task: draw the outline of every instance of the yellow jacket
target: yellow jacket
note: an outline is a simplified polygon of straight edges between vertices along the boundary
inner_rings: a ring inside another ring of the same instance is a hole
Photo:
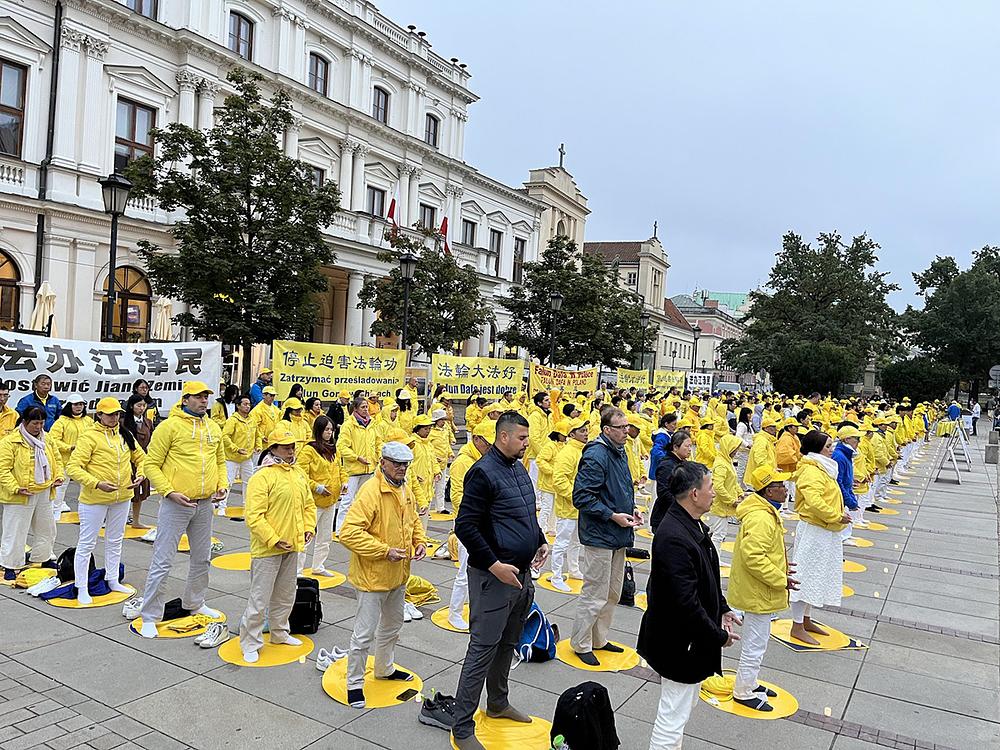
[[[713,515],[727,517],[735,515],[738,503],[743,493],[733,463],[732,453],[742,447],[742,440],[732,435],[724,435],[720,441],[719,450],[712,468],[713,485],[716,495],[709,511]]]
[[[886,443],[882,434],[876,432],[873,432],[870,439],[874,455],[874,463],[875,469],[879,472],[884,472],[888,468],[889,458]]]
[[[795,509],[802,520],[819,527],[832,531],[840,531],[846,526],[841,520],[844,513],[843,497],[836,479],[831,477],[812,453],[802,458],[798,472],[795,477],[796,491]]]
[[[710,429],[699,429],[695,436],[696,451],[695,454],[695,460],[705,466],[711,471],[714,466],[717,454],[714,430]]]
[[[529,446],[526,453],[526,458],[535,459],[549,439],[553,423],[551,413],[547,413],[542,408],[532,404],[529,410],[528,418],[529,426]]]
[[[136,476],[142,476],[146,454],[138,443],[131,451],[116,426],[111,429],[95,423],[93,427],[82,434],[66,468],[67,475],[82,486],[79,501],[84,504],[105,505],[132,499],[134,493],[131,487],[134,465]],[[97,489],[97,484],[103,481],[115,485],[117,491],[107,492]]]
[[[869,475],[867,459],[862,446],[860,442],[858,448],[854,453],[852,463],[854,478],[854,483],[853,487],[855,494],[859,501],[863,495],[869,491]]]
[[[398,419],[399,426],[404,432],[408,434],[412,433],[414,424],[418,415],[415,407],[411,407],[408,411],[403,411],[400,408]]]
[[[466,429],[471,434],[482,419],[484,415],[482,409],[471,400],[466,406],[465,417]]]
[[[429,506],[433,493],[434,478],[440,471],[430,438],[422,438],[413,433],[413,439],[410,445],[414,455],[414,459],[407,472],[407,483],[411,488],[421,510]]]
[[[227,415],[227,411],[230,406],[235,410],[235,405],[225,406],[216,398],[212,403],[210,413],[211,419],[217,423],[220,429],[224,427],[229,417]]]
[[[744,484],[749,484],[749,480],[754,470],[760,466],[776,466],[776,437],[762,430],[754,435],[753,443],[749,453],[743,477]]]
[[[787,571],[787,561],[783,537],[784,529],[779,513],[767,500],[755,493],[742,501],[736,511],[740,524],[735,544],[727,598],[731,607],[755,614],[771,614],[788,608]]]
[[[51,440],[59,452],[62,465],[65,468],[72,452],[76,446],[81,435],[95,426],[95,422],[91,416],[60,416],[54,423],[48,434],[47,440]]]
[[[262,449],[264,439],[272,432],[281,416],[280,408],[272,404],[270,405],[262,401],[252,408],[249,416],[256,426],[256,439],[254,449],[257,453]]]
[[[4,405],[0,411],[0,439],[10,434],[15,430],[15,425],[18,418],[17,411]]]
[[[18,430],[0,440],[0,504],[26,505],[30,496],[51,487],[53,481],[64,476],[64,469],[57,450],[51,441],[45,439],[45,452],[50,465],[50,479],[41,485],[34,482],[34,451],[23,438]],[[16,492],[20,489],[27,489],[31,495],[21,495]]]
[[[801,458],[801,442],[797,435],[785,430],[777,439],[775,447],[775,459],[777,468],[784,472],[794,473]]]
[[[547,492],[554,493],[553,476],[554,462],[564,445],[564,443],[557,441],[549,440],[536,457],[536,461],[538,468],[538,480],[537,482],[538,490]]]
[[[257,468],[247,484],[245,503],[245,521],[250,533],[251,557],[258,558],[286,554],[275,545],[280,541],[291,543],[293,552],[303,552],[305,548],[305,532],[315,532],[316,520],[316,509],[306,476],[295,464],[276,463]]]
[[[340,534],[340,542],[351,551],[348,579],[357,590],[369,592],[393,590],[405,584],[410,574],[410,558],[395,563],[386,558],[389,548],[400,548],[412,555],[416,547],[425,541],[423,529],[417,513],[416,501],[408,486],[395,487],[386,479],[381,470],[377,470],[372,478],[365,482],[358,491],[347,515]]]
[[[289,415],[289,420],[279,420],[278,426],[286,426],[294,437],[296,442],[296,451],[301,450],[312,438],[311,428],[307,419],[303,416],[297,417],[293,415]],[[285,421],[287,425],[281,425],[280,421]]]
[[[453,513],[457,517],[463,497],[465,475],[475,462],[479,460],[482,456],[473,443],[469,442],[463,446],[452,465],[450,475],[450,497]]]
[[[453,455],[450,428],[447,422],[443,428],[432,427],[430,434],[430,439],[434,450],[434,454],[438,464],[438,471],[444,471],[447,467]]]
[[[243,417],[237,412],[227,419],[222,429],[222,437],[226,460],[238,463],[251,460],[257,445],[257,425],[250,415]],[[239,448],[248,452],[244,454],[238,453]]]
[[[886,448],[888,460],[890,464],[895,463],[899,457],[899,453],[897,444],[893,430],[886,429],[886,433],[882,433],[882,435]]]
[[[338,501],[342,489],[346,484],[347,477],[343,473],[339,458],[335,456],[333,460],[329,461],[322,457],[313,446],[308,444],[296,455],[296,464],[306,476],[313,496],[314,503],[317,508],[328,508]],[[329,494],[323,495],[317,492],[318,485],[323,485]]]
[[[601,417],[599,409],[593,409],[590,414],[589,419],[588,436],[588,440],[591,441],[595,439],[600,435],[601,431],[600,425]]]
[[[341,458],[345,473],[350,476],[374,473],[378,461],[378,431],[374,419],[370,420],[367,427],[362,426],[354,414],[347,414],[341,428],[337,444],[337,451]],[[358,458],[363,458],[369,461],[368,465],[362,464]]]
[[[154,430],[147,452],[147,457],[144,466],[146,476],[157,493],[164,496],[177,491],[192,500],[202,500],[210,497],[219,490],[228,488],[224,449],[220,427],[207,416],[198,418],[185,413],[178,404],[171,411],[169,417]]]
[[[635,438],[628,437],[624,446],[630,473],[634,484],[638,483],[642,477],[646,477],[640,455],[639,437]]]
[[[570,437],[556,457],[553,466],[552,481],[555,492],[555,511],[557,519],[576,519],[580,516],[578,510],[573,503],[573,489],[580,459],[585,444]]]

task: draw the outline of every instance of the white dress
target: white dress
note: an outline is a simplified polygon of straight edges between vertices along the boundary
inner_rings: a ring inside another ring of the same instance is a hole
[[[792,559],[796,566],[795,578],[799,580],[799,589],[790,592],[789,601],[802,601],[817,607],[830,605],[837,606],[841,605],[843,581],[843,544],[841,532],[828,530],[801,520],[796,525]],[[832,464],[832,478],[836,479],[836,462],[825,456],[811,454],[830,474]]]

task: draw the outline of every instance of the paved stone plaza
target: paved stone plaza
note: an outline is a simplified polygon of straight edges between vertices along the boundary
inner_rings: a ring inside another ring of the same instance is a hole
[[[898,515],[877,517],[889,530],[858,532],[875,543],[867,549],[846,548],[847,557],[868,567],[865,572],[844,576],[856,595],[844,599],[841,608],[821,614],[823,621],[869,644],[869,650],[806,654],[794,652],[771,640],[761,676],[795,694],[800,711],[786,720],[758,721],[730,716],[700,702],[689,723],[685,748],[770,748],[774,750],[874,750],[878,748],[1000,748],[1000,672],[996,466],[983,467],[984,436],[974,443],[973,470],[963,472],[963,485],[932,481],[945,441],[933,440],[899,498]],[[334,702],[321,689],[321,676],[311,661],[267,669],[242,668],[223,663],[214,651],[198,649],[189,639],[146,641],[130,632],[118,605],[83,611],[56,608],[16,590],[0,586],[0,749],[15,750],[30,748],[237,748],[357,750],[447,748],[447,734],[417,723],[417,702],[390,709],[358,711]],[[396,663],[416,671],[429,687],[454,695],[467,637],[437,628],[428,617],[441,604],[424,607],[425,619],[404,626]],[[610,691],[623,750],[646,748],[659,694],[656,675],[641,666],[625,673],[596,675]],[[512,672],[512,701],[536,715],[551,719],[559,692],[595,676],[556,662],[522,665]],[[347,646],[356,602],[347,584],[323,593],[325,626],[313,637],[318,647]],[[248,574],[212,569],[209,605],[225,612],[234,628],[242,612]],[[574,597],[537,589],[535,599],[567,636],[575,608]],[[142,587],[152,545],[126,540],[123,557],[129,583]],[[415,572],[436,584],[445,603],[456,568],[448,560],[417,562]],[[244,524],[217,518],[215,534],[230,552],[249,549]],[[614,639],[633,646],[642,612],[622,607],[616,614]],[[77,526],[59,525],[59,547],[75,544]],[[187,564],[179,554],[170,595],[178,595]],[[333,567],[346,573],[348,553],[334,544]],[[639,564],[635,575],[641,592],[647,577]],[[446,526],[432,523],[433,535],[444,539]],[[726,666],[735,667],[737,650],[727,651]],[[148,522],[154,521],[155,503],[147,503]]]

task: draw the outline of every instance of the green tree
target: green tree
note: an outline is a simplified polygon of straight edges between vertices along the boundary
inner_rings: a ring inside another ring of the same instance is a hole
[[[915,401],[931,401],[942,398],[954,383],[958,375],[955,369],[926,356],[898,360],[882,369],[880,379],[884,392],[896,399],[900,399],[904,396],[908,396]]]
[[[937,257],[924,272],[912,274],[919,294],[925,300],[922,310],[909,306],[903,316],[903,323],[914,344],[938,361],[953,368],[957,374],[953,382],[960,378],[971,380],[970,399],[978,396],[980,381],[992,366],[1000,362],[1000,248],[987,246],[973,254],[973,262],[968,270],[961,271],[953,257]]]
[[[379,317],[372,324],[370,332],[377,336],[401,335],[404,312],[404,287],[399,258],[407,252],[418,258],[410,288],[410,301],[407,332],[408,344],[429,355],[439,351],[450,351],[456,342],[479,336],[483,328],[494,321],[493,313],[482,297],[476,272],[472,268],[460,266],[453,255],[443,253],[440,248],[443,238],[439,232],[414,225],[421,235],[418,239],[403,232],[388,230],[385,235],[390,247],[379,251],[377,258],[391,268],[388,277],[367,279],[359,295],[359,306],[371,307],[377,311]],[[434,240],[434,250],[425,247],[424,237]]]
[[[333,183],[315,186],[310,166],[285,156],[280,146],[285,128],[291,124],[292,114],[287,95],[280,91],[266,101],[260,92],[260,75],[235,69],[227,77],[236,90],[216,112],[215,126],[205,132],[176,123],[152,131],[159,156],[137,160],[127,168],[137,195],[154,197],[163,210],[180,212],[172,230],[178,252],[168,254],[149,241],[138,242],[138,252],[146,263],[154,291],[191,305],[191,310],[175,316],[176,323],[191,328],[196,336],[250,348],[255,343],[308,338],[317,318],[316,295],[328,289],[321,267],[334,261],[334,253],[321,232],[339,208],[339,192]],[[249,370],[243,373],[243,387],[249,386]]]
[[[787,392],[838,392],[842,385],[859,377],[872,352],[883,353],[898,350],[897,316],[886,302],[887,295],[900,287],[887,281],[887,273],[875,271],[878,243],[863,234],[846,244],[837,232],[820,234],[815,247],[791,231],[785,234],[765,288],[751,291],[744,337],[725,341],[720,348],[724,362],[740,372],[769,371],[776,389]]]
[[[550,240],[539,261],[524,264],[524,285],[513,286],[508,295],[497,300],[499,305],[510,312],[510,323],[500,336],[509,345],[527,349],[531,356],[544,363],[549,361],[553,317],[550,307],[550,294],[557,293],[563,296],[561,310],[555,314],[556,364],[568,366],[582,366],[600,364],[608,368],[626,366],[636,359],[642,333],[639,329],[640,303],[637,296],[619,287],[617,268],[606,266],[600,257],[582,252],[569,237],[558,236]],[[647,345],[651,338],[650,332],[644,332]]]

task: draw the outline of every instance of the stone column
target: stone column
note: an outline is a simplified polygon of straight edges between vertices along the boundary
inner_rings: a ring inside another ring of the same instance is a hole
[[[348,343],[345,338],[345,328],[347,313],[347,288],[340,283],[335,283],[332,288],[333,301],[332,302],[332,319],[331,342],[341,344]]]
[[[357,307],[359,295],[363,284],[362,274],[352,271],[348,276],[348,283],[346,299],[345,343],[351,345],[357,345],[363,342],[362,324],[363,326],[362,311]]]
[[[411,164],[403,164],[398,167],[399,181],[399,192],[396,221],[402,227],[409,226],[414,220],[409,212],[410,176],[414,168]]]
[[[361,309],[362,315],[362,337],[360,343],[374,345],[375,341],[375,337],[371,333],[371,327],[377,317],[373,308],[365,307]],[[365,277],[366,282],[371,277]]]
[[[220,88],[220,84],[203,78],[199,91],[198,116],[198,128],[203,131],[214,127],[214,118],[215,98]]]
[[[479,340],[479,347],[478,356],[490,356],[490,330],[487,325],[481,332]]]
[[[361,212],[365,210],[365,199],[366,195],[365,186],[365,157],[369,149],[367,145],[358,143],[355,148],[355,155],[351,187],[351,210],[357,212]]]
[[[352,173],[354,160],[354,150],[357,145],[356,142],[350,139],[345,139],[341,144],[341,157],[339,167],[339,180],[338,185],[341,195],[341,207],[345,209],[350,208],[351,202]]]
[[[86,43],[87,49],[83,105],[84,109],[84,122],[88,123],[92,131],[80,141],[81,154],[80,168],[95,174],[106,174],[109,170],[103,162],[107,140],[105,129],[106,119],[102,111],[106,101],[107,89],[102,92],[103,64],[109,46],[107,41],[87,36]]]
[[[419,186],[419,180],[422,175],[422,169],[414,166],[409,175],[408,201],[407,210],[407,224],[413,224],[418,218]]]
[[[464,194],[463,188],[458,185],[450,184],[446,186],[446,194],[448,195],[447,204],[444,209],[449,220],[449,244],[451,244],[456,236],[460,239],[461,207],[461,199]]]
[[[57,82],[59,110],[56,119],[55,133],[52,164],[74,168],[77,162],[76,146],[77,136],[81,132],[78,127],[79,123],[78,97],[79,91],[81,49],[87,38],[82,32],[63,26],[61,32],[60,42],[61,46],[60,74]]]
[[[408,135],[419,137],[416,130],[418,122],[419,98],[418,91],[420,87],[415,81],[406,81],[404,85],[406,92],[406,109],[405,130]]]
[[[202,79],[187,70],[182,70],[175,74],[179,89],[179,101],[178,122],[189,127],[195,127],[195,103],[196,91]]]
[[[348,88],[349,92],[348,107],[361,111],[363,98],[362,93],[362,77],[361,66],[364,55],[361,49],[355,48],[349,49],[350,61],[349,77]]]
[[[295,160],[298,156],[298,151],[299,135],[302,124],[302,118],[294,114],[292,121],[287,128],[284,135],[284,155]]]

